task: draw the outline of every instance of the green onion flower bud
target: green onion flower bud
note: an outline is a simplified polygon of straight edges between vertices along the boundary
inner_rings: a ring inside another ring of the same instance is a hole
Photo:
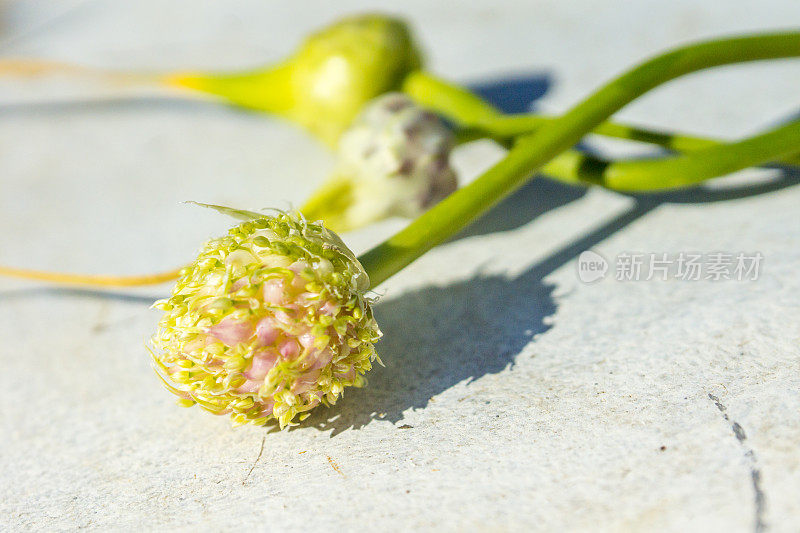
[[[389,93],[373,100],[366,106],[342,137],[339,144],[337,169],[331,177],[301,210],[308,219],[322,219],[330,227],[340,231],[351,230],[391,216],[416,217],[457,189],[457,179],[448,159],[455,144],[453,133],[439,117],[419,107],[408,97],[400,93]]]
[[[225,98],[234,104],[281,115],[300,124],[329,144],[334,145],[342,132],[350,123],[365,103],[376,96],[399,87],[408,73],[419,68],[421,60],[406,24],[402,20],[380,15],[363,15],[346,18],[309,36],[291,57],[274,67],[233,74],[193,73],[175,75],[168,80],[173,85],[209,93]]]
[[[319,404],[332,405],[348,386],[364,386],[364,376],[377,356],[373,345],[381,335],[370,306],[368,277],[354,255],[335,234],[318,224],[307,222],[299,216],[281,213],[275,216],[239,211],[234,213],[249,219],[229,231],[227,235],[207,242],[194,262],[183,269],[171,297],[154,305],[165,312],[152,339],[154,367],[168,389],[180,397],[179,404],[186,406],[198,405],[215,414],[231,414],[234,426],[249,423],[262,425],[275,418],[282,428],[308,416],[311,409]]]

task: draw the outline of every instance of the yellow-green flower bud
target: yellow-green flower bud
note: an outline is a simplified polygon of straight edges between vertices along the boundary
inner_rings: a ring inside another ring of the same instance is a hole
[[[415,46],[408,28],[404,22],[395,18],[379,15],[363,15],[346,18],[309,36],[292,56],[275,67],[234,74],[193,73],[176,75],[170,79],[172,84],[218,95],[237,105],[279,114],[300,124],[329,144],[334,145],[341,134],[367,101],[385,92],[399,88],[406,75],[420,67],[420,55]]]
[[[319,404],[333,405],[346,386],[364,386],[364,376],[377,357],[373,345],[381,336],[370,307],[368,277],[354,255],[336,235],[320,225],[307,222],[298,216],[281,213],[275,216],[235,211],[234,214],[250,219],[231,229],[226,236],[208,241],[194,262],[183,270],[170,298],[155,303],[164,313],[152,342],[154,367],[168,389],[180,397],[179,404],[189,406],[196,404],[215,414],[230,414],[235,425],[247,423],[263,424],[275,418],[282,428],[308,416],[308,411]]]
[[[388,93],[370,102],[343,135],[339,144],[337,169],[332,176],[301,210],[310,219],[322,219],[330,227],[340,231],[354,229],[391,216],[416,217],[457,189],[457,179],[448,159],[455,144],[453,134],[440,118],[416,105],[411,99],[401,93]]]

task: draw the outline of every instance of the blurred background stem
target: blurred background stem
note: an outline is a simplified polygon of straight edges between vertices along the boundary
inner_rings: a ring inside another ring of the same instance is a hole
[[[423,71],[417,71],[410,74],[404,82],[403,91],[421,105],[443,116],[458,126],[462,142],[488,137],[505,144],[521,135],[532,133],[551,123],[556,117],[534,113],[507,115],[465,88],[454,84]],[[626,140],[656,145],[677,152],[689,152],[714,147],[726,141],[687,134],[658,131],[611,121],[598,124],[590,133]],[[782,164],[800,165],[800,147],[797,152],[781,159]]]

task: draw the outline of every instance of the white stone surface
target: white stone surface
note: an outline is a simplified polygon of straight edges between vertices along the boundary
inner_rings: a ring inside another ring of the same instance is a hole
[[[585,191],[536,180],[456,240],[433,251],[382,287],[376,313],[386,337],[378,347],[387,367],[373,371],[368,389],[348,391],[340,403],[292,431],[231,430],[227,419],[177,407],[150,370],[144,344],[159,316],[148,304],[169,292],[169,286],[105,294],[0,280],[0,421],[0,530],[356,530],[797,531],[800,527],[800,305],[799,177],[762,169],[725,180],[728,188],[759,182],[777,190],[730,199],[720,190],[637,200],[598,190]],[[3,80],[0,91],[0,264],[73,271],[135,273],[170,268],[187,260],[205,237],[225,231],[230,222],[217,214],[179,203],[189,199],[247,207],[282,206],[299,203],[330,167],[330,158],[319,146],[286,124],[211,104],[159,98],[112,98],[109,89],[57,80],[30,84]],[[539,75],[549,86],[538,107],[560,111],[621,69],[659,49],[704,36],[790,26],[800,15],[797,1],[641,1],[499,2],[495,0],[378,2],[56,1],[13,0],[2,3],[0,56],[29,55],[109,66],[147,68],[240,66],[278,59],[306,32],[344,13],[377,8],[404,13],[414,24],[435,71],[459,80],[491,80],[514,72]],[[800,63],[789,61],[715,71],[662,88],[620,113],[625,119],[732,138],[785,119],[797,111]],[[590,247],[610,259],[623,252],[762,252],[762,275],[756,282],[604,281],[585,286],[576,278],[576,256]],[[463,175],[474,176],[499,156],[497,148],[482,143],[459,152],[457,163]],[[360,251],[403,225],[395,220],[346,237]]]

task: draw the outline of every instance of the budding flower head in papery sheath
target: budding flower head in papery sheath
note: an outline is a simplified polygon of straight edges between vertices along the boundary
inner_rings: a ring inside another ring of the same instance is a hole
[[[455,145],[453,133],[439,117],[423,109],[402,93],[388,93],[369,102],[340,139],[335,172],[309,200],[302,210],[309,219],[323,219],[327,226],[339,231],[351,230],[391,216],[416,217],[456,190],[457,186],[456,174],[450,165],[450,154]]]
[[[165,312],[152,339],[154,367],[168,389],[180,397],[179,403],[186,406],[197,404],[214,414],[231,414],[234,425],[248,423],[263,424],[274,418],[282,428],[308,416],[308,411],[319,404],[333,405],[345,387],[365,385],[364,375],[377,357],[373,345],[381,335],[366,295],[370,280],[353,254],[333,232],[293,214],[280,213],[274,216],[219,208],[247,220],[231,229],[226,236],[207,241],[196,260],[183,270],[171,297],[154,305]]]
[[[364,15],[345,18],[309,36],[292,56],[277,66],[248,72],[227,74],[199,73],[178,74],[167,80],[173,85],[194,89],[220,96],[237,105],[278,114],[298,123],[330,145],[334,145],[342,131],[347,127],[365,103],[379,94],[399,88],[406,75],[420,67],[420,55],[404,22],[395,18],[378,15]]]

